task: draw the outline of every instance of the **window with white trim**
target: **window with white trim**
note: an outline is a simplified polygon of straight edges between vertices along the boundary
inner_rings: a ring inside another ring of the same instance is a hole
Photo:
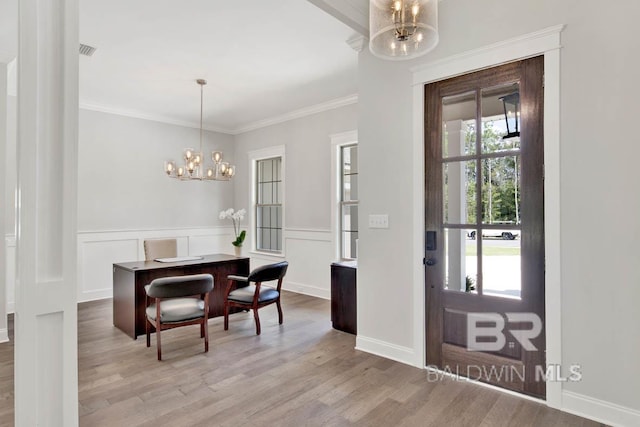
[[[340,256],[344,259],[357,259],[358,227],[358,165],[357,144],[340,145],[340,200],[339,204],[340,230]]]
[[[282,156],[256,160],[255,165],[255,225],[255,245],[257,251],[271,252],[280,254],[282,252],[283,226],[283,187]]]

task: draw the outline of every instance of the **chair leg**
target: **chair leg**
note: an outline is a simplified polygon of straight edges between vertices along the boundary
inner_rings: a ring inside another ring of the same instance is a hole
[[[281,306],[280,300],[279,298],[276,302],[279,318],[279,324],[282,324],[283,322],[283,314]]]
[[[228,304],[225,301],[224,308],[224,330],[228,330],[228,324],[229,308]]]
[[[146,341],[146,345],[148,349],[150,346],[150,326],[148,318],[145,317],[145,323]]]
[[[209,344],[208,325],[208,319],[206,315],[203,320],[202,327],[204,335],[205,349],[205,353],[208,352],[209,348]]]
[[[259,317],[258,312],[258,308],[256,307],[257,308],[253,308],[255,321],[256,325],[256,334],[259,335],[261,334],[261,329]]]
[[[202,324],[201,322],[200,329],[200,336],[202,339],[205,335],[205,322],[203,322]]]
[[[158,321],[158,323],[156,327],[157,350],[157,352],[158,360],[161,361],[161,325]]]

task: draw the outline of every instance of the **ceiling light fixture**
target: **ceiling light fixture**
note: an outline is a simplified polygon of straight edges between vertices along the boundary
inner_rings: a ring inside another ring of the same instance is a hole
[[[433,49],[439,42],[438,27],[438,0],[370,0],[370,40],[369,47],[372,54],[383,59],[401,60],[414,58],[423,55]]]
[[[218,181],[229,181],[235,174],[235,166],[223,161],[223,153],[220,151],[214,151],[210,154],[213,161],[213,166],[205,167],[203,153],[203,87],[208,83],[203,79],[195,80],[200,87],[201,96],[200,109],[200,145],[198,153],[192,148],[186,148],[183,154],[183,158],[185,162],[184,166],[177,166],[173,160],[165,161],[164,169],[167,176],[181,180]]]

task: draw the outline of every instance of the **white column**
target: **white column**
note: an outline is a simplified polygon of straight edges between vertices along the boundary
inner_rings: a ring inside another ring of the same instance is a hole
[[[466,223],[466,197],[465,184],[466,180],[464,162],[453,162],[448,164],[448,223]],[[466,235],[464,230],[449,229],[447,256],[448,260],[449,289],[465,291],[466,279]],[[464,155],[466,131],[462,120],[453,120],[446,122],[448,145],[448,156],[453,157]]]
[[[16,308],[15,313],[15,425],[20,426],[78,426],[78,412],[76,270],[77,192],[78,64],[78,0],[21,0],[19,4],[18,97],[18,127],[17,148],[18,176]]]
[[[6,199],[6,171],[5,167],[6,163],[7,141],[7,64],[0,63],[0,201],[3,201],[0,205],[0,235],[2,238],[0,246],[0,343],[8,341],[7,312],[7,298],[6,237],[6,232],[5,228],[6,222],[6,215],[4,203]]]

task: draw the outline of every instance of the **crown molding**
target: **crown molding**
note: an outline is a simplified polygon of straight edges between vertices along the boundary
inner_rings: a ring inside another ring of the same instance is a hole
[[[369,32],[369,0],[307,0],[311,3],[351,28],[360,34],[368,36]]]
[[[354,51],[358,52],[358,53],[362,51],[368,40],[367,37],[366,37],[359,34],[347,39],[346,42]]]
[[[345,106],[354,104],[358,102],[358,94],[353,94],[348,96],[332,100],[300,109],[278,116],[258,121],[236,128],[232,133],[235,135],[247,132],[265,127],[295,119],[342,107]]]
[[[123,109],[96,104],[81,102],[79,108],[81,109],[117,115],[133,118],[153,121],[168,124],[184,127],[199,129],[200,127],[199,123],[178,120],[165,116],[146,113],[140,111]],[[230,134],[234,133],[233,129],[219,127],[203,124],[203,129],[209,131]]]
[[[353,94],[348,96],[332,100],[300,109],[281,115],[257,121],[235,128],[226,128],[211,126],[203,123],[203,129],[209,131],[233,135],[236,135],[280,123],[357,103],[358,99],[358,94]],[[176,120],[166,116],[150,114],[134,110],[130,110],[83,102],[78,106],[82,109],[133,118],[147,120],[189,128],[199,129],[199,124],[192,122]]]

